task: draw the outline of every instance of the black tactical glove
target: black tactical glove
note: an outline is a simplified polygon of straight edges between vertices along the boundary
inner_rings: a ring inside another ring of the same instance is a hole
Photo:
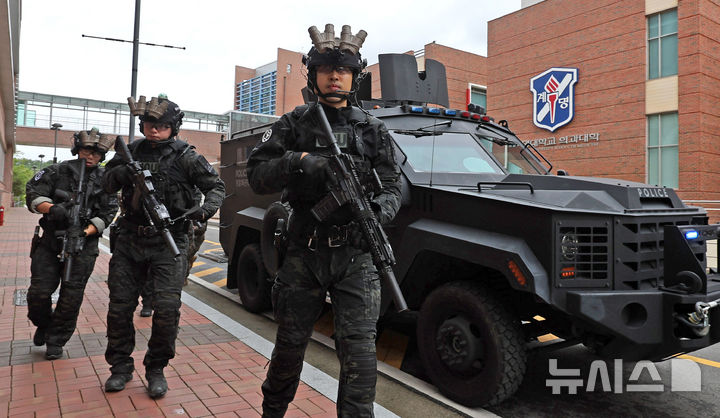
[[[363,252],[367,252],[370,250],[370,246],[367,240],[366,240],[359,227],[351,229],[348,233],[348,241],[351,246],[358,249],[362,250]]]
[[[198,207],[192,209],[187,213],[186,218],[193,221],[197,221],[202,222],[206,220],[206,215],[205,211],[202,207]]]
[[[64,221],[67,217],[67,211],[64,206],[59,204],[55,204],[50,207],[48,214],[48,218],[53,221]]]
[[[134,181],[134,177],[135,173],[133,169],[126,165],[112,169],[112,175],[115,182],[120,185],[132,185]]]
[[[311,200],[318,199],[325,195],[329,189],[329,185],[328,180],[331,175],[327,157],[312,154],[308,154],[299,161],[300,170],[302,174],[299,176],[296,190],[307,200]]]
[[[311,154],[309,154],[301,158],[300,162],[300,166],[306,179],[311,179],[318,184],[325,184],[327,180],[329,168],[328,163],[328,159],[327,157]]]

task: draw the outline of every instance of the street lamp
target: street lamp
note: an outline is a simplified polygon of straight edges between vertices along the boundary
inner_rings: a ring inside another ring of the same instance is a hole
[[[43,158],[46,156],[43,154],[39,154],[38,157],[40,158],[41,164],[41,168],[43,165]]]
[[[53,164],[57,163],[56,151],[57,145],[57,137],[58,131],[63,125],[59,123],[54,123],[51,125],[51,129],[55,131],[54,143],[54,147]]]

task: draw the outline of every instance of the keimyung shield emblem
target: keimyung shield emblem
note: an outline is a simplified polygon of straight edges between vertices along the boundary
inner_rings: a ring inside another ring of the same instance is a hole
[[[558,68],[554,67],[532,78],[530,82],[530,88],[533,93],[533,121],[536,126],[553,132],[571,121],[574,115],[574,86],[578,80],[578,70],[574,68]]]

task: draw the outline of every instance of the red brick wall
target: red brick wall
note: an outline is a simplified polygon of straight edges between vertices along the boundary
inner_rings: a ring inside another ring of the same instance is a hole
[[[435,43],[425,44],[425,59],[433,59],[442,63],[446,68],[449,102],[449,108],[460,109],[466,109],[466,94],[470,83],[487,86],[487,58],[482,56],[459,50]]]
[[[372,78],[371,79],[372,82],[371,87],[371,98],[381,98],[382,96],[381,92],[380,77],[379,62],[374,64],[370,65],[365,70],[370,73]]]
[[[224,134],[217,132],[198,131],[192,130],[186,130],[181,128],[179,132],[178,137],[196,147],[196,151],[204,156],[211,164],[220,160],[220,144],[221,138]]]
[[[678,9],[679,53],[680,183],[681,195],[684,199],[720,201],[720,28],[720,5],[708,0],[680,0]],[[711,222],[720,222],[720,204],[711,204],[701,203],[710,210]]]
[[[14,110],[12,107],[6,110],[4,105],[0,102],[0,151],[4,151],[0,155],[4,162],[0,165],[5,168],[0,172],[0,206],[4,206],[6,209],[12,206],[12,183],[13,179],[12,172],[12,158],[14,151],[14,138],[7,134],[5,127],[7,121],[11,121],[14,116]]]
[[[302,53],[287,50],[278,48],[277,67],[276,110],[275,114],[279,116],[292,110],[296,107],[304,103],[301,91],[307,85],[306,70],[302,63]],[[287,72],[287,67],[289,63],[290,67],[290,73]]]
[[[684,198],[702,200],[720,200],[720,21],[720,5],[708,0],[680,1],[678,10],[679,50],[680,162],[681,169],[680,186]]]
[[[540,150],[556,167],[568,170],[570,174],[621,178],[638,181],[645,181],[645,92],[646,66],[644,0],[578,2],[571,0],[547,0],[488,23],[488,113],[496,119],[506,119],[512,130],[523,140],[598,132],[601,136],[596,146],[565,149],[551,147]],[[575,87],[575,117],[569,124],[553,132],[537,128],[532,121],[532,93],[529,88],[530,79],[552,67],[578,67],[578,81]]]
[[[596,132],[600,133],[600,139],[595,147],[560,149],[556,146],[541,150],[557,167],[569,170],[571,174],[610,177],[646,182],[646,117],[645,113],[646,49],[645,0],[579,2],[570,0],[546,0],[539,3],[488,23],[488,110],[496,119],[507,119],[512,129],[524,140]],[[689,200],[720,200],[720,5],[710,0],[678,0],[678,44],[679,196]],[[532,122],[532,94],[529,89],[529,79],[553,66],[579,68],[579,80],[575,87],[576,114],[572,122],[552,133],[535,127]],[[713,221],[720,221],[720,211],[710,211]],[[709,208],[720,208],[719,204],[701,204]]]
[[[12,188],[13,174],[12,170],[13,164],[13,149],[9,149],[5,151],[4,164],[4,170],[2,179],[0,179],[0,206],[4,206],[5,210],[11,207],[13,202],[12,195]]]
[[[21,145],[46,146],[52,147],[54,144],[55,132],[48,128],[42,128],[18,126],[16,128],[16,144]],[[58,130],[57,141],[58,148],[72,148],[72,139],[74,131]]]

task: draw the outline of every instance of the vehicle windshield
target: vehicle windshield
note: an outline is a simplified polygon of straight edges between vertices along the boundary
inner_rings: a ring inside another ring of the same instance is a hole
[[[478,173],[489,173],[502,174],[503,170],[498,165],[478,144],[477,140],[470,133],[446,133],[424,136],[417,136],[395,132],[393,136],[401,149],[407,157],[407,161],[416,172]]]
[[[521,174],[526,173],[533,174],[544,173],[541,166],[531,157],[525,158],[524,147],[501,137],[477,136],[470,133],[448,132],[425,135],[413,135],[396,131],[392,133],[398,145],[407,158],[407,161],[416,172],[437,172],[470,174],[487,173],[495,174],[514,173]]]

